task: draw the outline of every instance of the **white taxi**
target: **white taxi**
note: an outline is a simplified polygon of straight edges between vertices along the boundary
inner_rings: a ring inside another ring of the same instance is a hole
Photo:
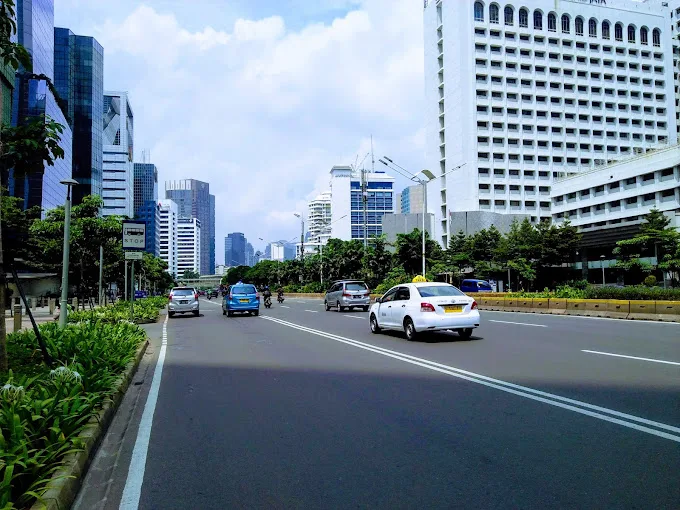
[[[480,315],[476,301],[452,285],[444,283],[430,282],[408,283],[393,287],[372,305],[370,311],[370,323],[371,331],[376,334],[383,330],[403,330],[408,340],[414,340],[418,334],[431,331],[455,330],[461,338],[467,339],[471,337],[474,328],[480,327]]]

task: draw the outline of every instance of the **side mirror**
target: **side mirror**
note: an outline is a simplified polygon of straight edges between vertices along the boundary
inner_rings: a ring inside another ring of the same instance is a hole
[[[375,303],[381,303],[382,301],[381,297],[377,297],[375,300]]]

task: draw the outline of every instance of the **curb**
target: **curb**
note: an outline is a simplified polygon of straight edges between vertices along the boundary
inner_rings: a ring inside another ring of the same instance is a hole
[[[86,474],[91,460],[94,456],[125,394],[147,348],[149,343],[147,338],[138,349],[134,358],[129,363],[125,370],[116,383],[113,396],[105,401],[100,411],[88,421],[88,423],[77,438],[82,442],[82,450],[66,456],[61,467],[54,474],[47,490],[41,498],[31,506],[31,510],[66,510],[70,509],[79,491],[82,479]]]

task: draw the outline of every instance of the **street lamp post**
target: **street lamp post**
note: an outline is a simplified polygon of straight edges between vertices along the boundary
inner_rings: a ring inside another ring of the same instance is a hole
[[[62,273],[62,284],[60,304],[59,327],[63,329],[66,325],[67,321],[68,282],[68,269],[69,263],[70,241],[71,202],[71,188],[79,183],[73,179],[67,179],[59,182],[67,187],[67,192],[64,210],[64,237],[63,250]]]
[[[302,261],[304,258],[304,219],[302,215],[303,214],[294,213],[294,216],[298,217],[301,221],[301,243],[300,260]]]
[[[605,285],[605,274],[604,263],[605,255],[601,255],[600,257],[601,263],[602,278],[602,282],[603,288]]]

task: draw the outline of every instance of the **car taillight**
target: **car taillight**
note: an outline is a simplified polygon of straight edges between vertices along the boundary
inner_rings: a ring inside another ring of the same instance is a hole
[[[421,312],[435,312],[435,310],[434,306],[430,303],[421,303]]]
[[[256,299],[259,300],[260,298],[260,293],[258,292],[256,292]]]
[[[343,292],[342,296],[345,297],[351,297],[351,294],[347,293],[348,292]]]
[[[195,300],[198,300],[199,296],[198,293],[195,293],[194,296]]]
[[[169,301],[172,301],[173,297],[173,296],[172,292],[168,297]]]
[[[478,309],[478,305],[476,301],[473,301],[471,308],[471,310],[473,310]]]

